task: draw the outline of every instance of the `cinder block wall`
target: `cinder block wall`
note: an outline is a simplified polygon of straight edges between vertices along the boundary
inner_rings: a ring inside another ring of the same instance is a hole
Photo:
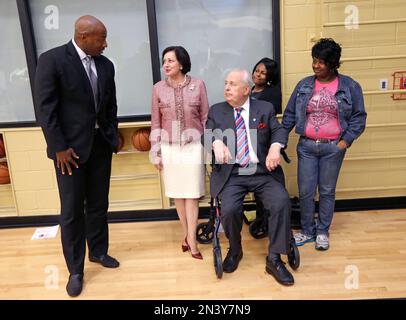
[[[322,37],[331,37],[343,45],[343,64],[339,71],[352,77],[362,84],[368,114],[367,129],[361,137],[348,151],[338,183],[337,198],[343,199],[406,196],[406,100],[394,100],[389,92],[379,93],[380,79],[388,79],[389,89],[393,88],[392,74],[397,71],[406,71],[406,0],[363,0],[355,1],[333,0],[281,0],[281,42],[283,101],[285,106],[297,82],[305,76],[312,74],[310,50],[316,40]],[[12,185],[0,185],[0,216],[26,216],[50,214],[59,214],[59,201],[53,163],[45,157],[45,143],[40,128],[2,129],[7,151],[7,160],[11,175]],[[148,126],[148,123],[125,123],[120,126],[126,140],[123,153],[113,157],[112,180],[110,198],[111,203],[110,211],[154,209],[168,208],[172,205],[163,193],[160,176],[148,160],[148,153],[137,153],[131,146],[131,133],[138,127]],[[297,195],[296,170],[296,135],[292,132],[288,149],[289,154],[293,161],[290,165],[284,165],[288,190],[291,196]],[[345,21],[356,21],[358,13],[358,29],[350,28]],[[207,198],[201,204],[207,206]]]
[[[337,189],[337,199],[344,199],[401,196],[406,196],[406,100],[393,100],[391,92],[381,92],[380,87],[380,79],[388,79],[388,90],[393,89],[392,73],[399,71],[406,71],[406,0],[364,0],[354,1],[332,0],[285,0],[281,6],[282,30],[281,46],[284,104],[286,104],[297,82],[305,76],[313,73],[311,67],[311,48],[316,40],[322,37],[331,37],[341,44],[343,48],[342,58],[343,64],[339,71],[352,77],[360,83],[363,88],[366,107],[368,114],[367,129],[348,151],[341,172]],[[296,135],[292,131],[288,152],[294,160],[292,164],[285,166],[288,188],[291,195],[297,195],[296,170]]]

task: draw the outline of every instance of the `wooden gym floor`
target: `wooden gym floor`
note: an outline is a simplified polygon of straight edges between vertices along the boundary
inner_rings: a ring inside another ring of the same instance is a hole
[[[181,253],[181,229],[178,221],[123,223],[110,225],[110,246],[109,253],[120,261],[121,265],[119,269],[107,269],[86,260],[84,291],[77,299],[226,299],[362,299],[406,297],[406,210],[377,211],[336,213],[331,230],[331,249],[325,252],[316,251],[312,243],[300,248],[301,266],[294,274],[296,284],[291,287],[281,287],[264,269],[267,244],[267,239],[255,240],[248,232],[248,226],[243,226],[243,243],[244,257],[235,273],[224,275],[222,279],[217,279],[214,271],[211,245],[199,245],[205,260],[192,259],[189,253]],[[68,275],[60,244],[60,231],[55,239],[30,240],[35,228],[0,229],[0,299],[70,299],[65,290]],[[223,258],[227,251],[227,242],[221,233]]]

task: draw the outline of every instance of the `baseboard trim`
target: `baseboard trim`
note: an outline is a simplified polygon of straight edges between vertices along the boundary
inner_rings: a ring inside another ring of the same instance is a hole
[[[391,197],[389,198],[374,198],[362,199],[340,200],[336,200],[335,212],[355,211],[375,210],[394,209],[399,209],[406,208],[406,197]],[[178,219],[177,214],[175,209],[167,209],[165,210],[153,210],[133,211],[111,212],[108,218],[109,223],[141,222],[142,221],[155,221],[176,220]],[[47,215],[43,216],[11,217],[0,217],[0,229],[11,228],[33,227],[50,226],[55,225],[59,223],[59,215]],[[201,207],[199,211],[199,218],[202,219],[208,218],[209,214],[209,207]],[[250,210],[255,209],[255,203],[248,203],[244,205],[246,209]],[[318,203],[316,203],[316,212],[318,209]]]

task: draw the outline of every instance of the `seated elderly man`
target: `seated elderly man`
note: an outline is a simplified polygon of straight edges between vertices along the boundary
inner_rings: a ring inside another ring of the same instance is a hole
[[[280,125],[275,116],[275,112],[271,103],[249,98],[251,83],[250,74],[245,70],[235,69],[228,74],[225,81],[224,94],[226,101],[213,105],[209,111],[203,142],[207,150],[214,151],[215,160],[211,177],[211,197],[218,197],[221,201],[221,222],[229,242],[229,250],[223,262],[223,271],[227,273],[235,272],[243,255],[241,240],[241,233],[243,222],[243,200],[248,192],[252,192],[263,202],[265,210],[269,213],[268,223],[269,237],[268,255],[266,261],[266,271],[270,274],[282,285],[294,285],[294,279],[281,260],[281,254],[288,254],[290,246],[291,235],[290,224],[290,202],[288,194],[284,186],[284,177],[282,169],[279,165],[280,161],[280,150],[287,142]]]

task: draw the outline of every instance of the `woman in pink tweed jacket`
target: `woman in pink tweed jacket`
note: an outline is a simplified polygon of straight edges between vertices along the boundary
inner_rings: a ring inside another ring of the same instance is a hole
[[[198,218],[198,201],[205,193],[205,170],[203,158],[203,149],[200,142],[200,138],[203,132],[209,108],[205,84],[202,80],[187,75],[191,67],[190,57],[186,50],[179,46],[172,46],[165,49],[162,55],[163,69],[167,78],[155,84],[153,88],[151,118],[151,141],[152,145],[150,157],[157,169],[161,171],[165,187],[166,196],[174,199],[177,212],[183,229],[182,246],[182,252],[190,251],[193,258],[199,259],[203,258],[197,247],[196,236],[196,230]]]

